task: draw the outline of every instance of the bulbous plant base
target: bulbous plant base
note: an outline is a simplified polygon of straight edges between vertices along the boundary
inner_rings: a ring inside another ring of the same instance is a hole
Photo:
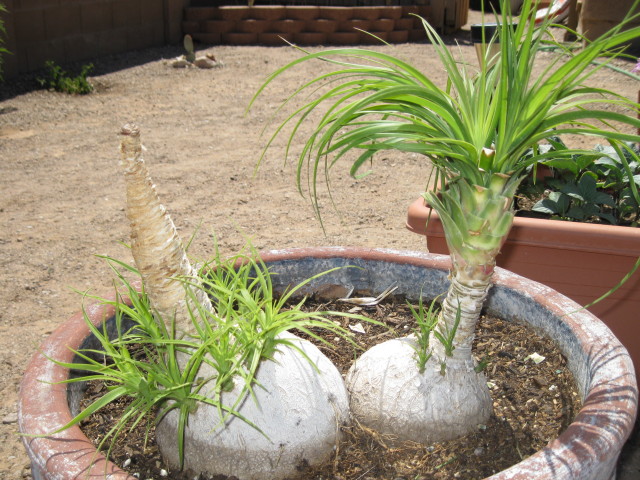
[[[386,341],[377,345],[366,352],[356,361],[349,371],[346,380],[352,414],[364,425],[381,433],[388,434],[396,441],[411,441],[426,444],[454,439],[472,431],[488,421],[492,411],[492,402],[484,375],[475,372],[472,363],[447,358],[446,368],[442,371],[439,361],[434,357],[429,360],[423,373],[419,372],[416,357],[417,342],[414,336]]]
[[[305,465],[316,465],[328,459],[340,439],[340,427],[349,423],[348,396],[340,373],[327,357],[314,345],[291,334],[282,334],[288,339],[292,339],[309,358],[315,367],[294,348],[280,345],[273,359],[262,363],[257,373],[254,387],[255,399],[245,395],[236,411],[260,428],[262,433],[237,417],[229,417],[223,427],[216,407],[200,403],[196,412],[190,415],[185,435],[184,467],[197,472],[233,476],[242,480],[279,479],[299,474],[298,467]],[[179,460],[176,441],[178,416],[174,410],[166,415],[156,427],[156,440],[164,459],[170,466],[179,467]],[[231,407],[242,394],[243,380],[237,380],[234,389],[222,395],[223,404]],[[204,366],[198,375],[207,378],[212,374],[209,366]]]

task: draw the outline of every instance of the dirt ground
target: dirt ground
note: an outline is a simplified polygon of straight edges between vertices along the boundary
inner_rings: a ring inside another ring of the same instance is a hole
[[[139,124],[148,162],[162,199],[185,240],[202,224],[190,253],[197,258],[207,258],[213,251],[212,230],[224,255],[239,251],[248,236],[259,249],[328,245],[344,245],[424,250],[425,240],[404,230],[406,207],[422,192],[430,167],[417,155],[384,154],[375,161],[373,174],[360,182],[349,177],[346,168],[337,168],[333,177],[333,194],[340,213],[333,211],[324,195],[324,232],[309,203],[296,191],[294,163],[284,163],[285,136],[275,141],[257,174],[253,172],[267,138],[260,135],[278,105],[301,81],[321,71],[319,64],[306,64],[270,87],[247,115],[244,109],[267,74],[300,54],[290,47],[241,47],[221,46],[205,50],[224,62],[224,68],[211,70],[173,69],[164,61],[182,53],[176,48],[159,48],[96,60],[91,79],[98,91],[88,96],[71,96],[32,88],[35,76],[26,76],[0,86],[0,452],[0,479],[30,478],[28,460],[17,434],[16,403],[21,373],[42,339],[79,308],[81,298],[74,290],[108,293],[111,279],[108,267],[95,254],[105,254],[130,262],[130,253],[118,243],[128,241],[128,225],[124,213],[124,184],[118,164],[119,128],[128,121]],[[405,57],[443,86],[446,79],[430,44],[404,44],[376,48]],[[638,85],[628,77],[605,69],[592,78],[590,85],[608,87],[629,98],[637,99]],[[462,59],[476,62],[467,27],[457,34]],[[550,54],[540,54],[541,66],[549,62]],[[635,63],[619,62],[622,67],[631,69]]]

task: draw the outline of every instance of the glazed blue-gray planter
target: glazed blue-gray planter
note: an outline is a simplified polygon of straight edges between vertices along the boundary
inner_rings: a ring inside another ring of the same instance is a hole
[[[508,321],[525,323],[555,340],[577,382],[583,406],[569,427],[540,451],[517,464],[489,478],[494,479],[555,479],[606,480],[614,478],[617,458],[635,422],[638,391],[632,362],[626,350],[606,326],[590,313],[550,288],[497,267],[486,307],[487,312]],[[450,266],[449,256],[378,249],[340,248],[336,247],[269,251],[261,255],[272,272],[275,286],[282,289],[336,266],[355,265],[362,268],[345,268],[319,278],[307,287],[307,293],[316,292],[322,296],[342,296],[352,288],[364,295],[376,295],[394,283],[398,288],[395,293],[414,300],[421,294],[430,299],[446,291]],[[41,434],[53,431],[71,419],[71,411],[77,407],[78,393],[72,386],[49,384],[69,377],[69,371],[50,362],[42,353],[62,361],[72,361],[71,349],[78,349],[90,335],[81,313],[60,326],[42,345],[30,362],[22,382],[19,403],[20,432],[27,434]],[[75,426],[60,434],[42,438],[23,437],[31,461],[34,479],[57,479],[105,478],[135,480],[96,453],[90,442]],[[108,306],[95,306],[86,310],[93,322],[99,324],[114,314]]]

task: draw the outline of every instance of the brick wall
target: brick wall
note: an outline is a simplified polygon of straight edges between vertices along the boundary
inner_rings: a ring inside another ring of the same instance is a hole
[[[182,36],[181,27],[183,10],[190,0],[0,0],[9,9],[4,18],[7,35],[4,46],[13,53],[4,57],[4,77],[9,78],[18,74],[42,68],[45,61],[52,60],[59,64],[85,60],[99,56],[179,42]]]
[[[13,54],[3,56],[4,79],[42,68],[48,59],[60,64],[85,61],[96,57],[167,44],[178,44],[183,36],[183,15],[187,7],[215,3],[237,3],[221,0],[0,0],[8,8],[8,13],[3,16],[7,33],[4,46]],[[361,3],[415,5],[429,6],[431,24],[446,33],[460,27],[466,22],[469,0],[317,0],[316,3],[355,4]],[[302,0],[286,0],[282,3],[302,4]],[[239,0],[237,4],[245,4],[245,0]],[[203,36],[199,41],[207,41]],[[184,33],[191,33],[188,28]],[[399,41],[406,41],[403,36]]]

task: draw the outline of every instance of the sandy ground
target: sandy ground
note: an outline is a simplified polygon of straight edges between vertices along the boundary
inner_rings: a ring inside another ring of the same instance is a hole
[[[131,262],[130,253],[118,243],[128,241],[128,225],[124,213],[124,182],[118,166],[119,127],[129,121],[140,125],[147,158],[161,197],[185,239],[202,225],[190,253],[202,259],[212,254],[214,244],[211,233],[215,231],[222,254],[237,253],[249,236],[258,249],[328,245],[344,245],[424,250],[424,240],[407,232],[404,227],[406,209],[425,186],[430,166],[415,155],[387,154],[377,158],[372,176],[358,182],[347,175],[346,160],[333,176],[333,193],[338,212],[332,210],[324,194],[324,233],[308,201],[296,192],[294,163],[284,163],[285,136],[275,141],[257,174],[253,172],[267,138],[260,134],[281,101],[301,82],[319,71],[319,65],[308,65],[282,78],[275,87],[269,88],[250,112],[244,114],[249,101],[267,74],[299,54],[289,47],[220,47],[207,50],[225,63],[224,68],[213,70],[175,70],[164,61],[181,52],[172,48],[154,49],[94,61],[96,69],[92,79],[99,89],[92,95],[77,97],[42,90],[24,91],[23,87],[34,79],[25,77],[1,87],[0,96],[0,414],[0,479],[30,478],[27,459],[17,434],[16,403],[20,379],[25,367],[41,340],[80,307],[81,296],[73,290],[109,293],[111,278],[107,265],[95,255],[104,254]],[[444,86],[445,77],[429,44],[405,44],[378,48],[409,60]],[[605,70],[593,78],[593,85],[603,85],[635,100],[639,89],[633,79]],[[467,41],[468,29],[458,33],[462,58],[475,62],[473,48]],[[542,65],[550,58],[541,54]]]

